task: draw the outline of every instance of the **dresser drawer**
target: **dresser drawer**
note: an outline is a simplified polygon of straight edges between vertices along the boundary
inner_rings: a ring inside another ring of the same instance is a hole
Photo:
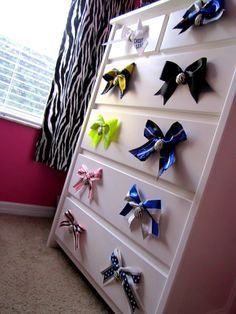
[[[96,101],[97,104],[116,105],[121,106],[148,108],[167,110],[203,112],[218,113],[221,111],[234,73],[236,49],[235,47],[225,47],[208,50],[208,49],[181,54],[177,54],[165,56],[152,56],[148,58],[143,58],[116,62],[106,66],[105,73],[113,68],[121,70],[130,63],[137,62],[135,67],[127,89],[122,99],[120,99],[119,91],[117,86],[104,95],[100,95],[106,86],[106,81],[102,78]],[[197,104],[189,92],[188,85],[179,85],[164,107],[163,102],[163,97],[158,95],[153,95],[160,89],[164,82],[159,79],[166,61],[171,61],[177,63],[183,70],[195,61],[203,57],[207,57],[207,72],[206,79],[213,90],[200,93],[199,100]]]
[[[160,40],[160,34],[162,29],[164,18],[164,16],[160,16],[148,20],[142,21],[143,26],[148,26],[149,30],[148,37],[148,43],[146,47],[144,52],[150,52],[155,51],[156,47],[157,47]],[[127,41],[122,41],[112,44],[112,45],[109,56],[109,59],[114,59],[126,56],[135,55],[137,55],[137,52],[132,43]],[[118,29],[115,34],[114,39],[114,40],[118,40],[122,37],[121,36],[122,29]],[[127,26],[133,30],[137,30],[137,22],[136,24]]]
[[[158,187],[144,182],[136,178],[114,169],[82,155],[79,155],[73,173],[69,188],[70,194],[91,208],[99,215],[104,218],[118,229],[124,233],[144,249],[146,250],[167,267],[170,267],[184,227],[191,204],[191,202]],[[143,240],[141,227],[136,220],[137,225],[130,230],[127,219],[119,214],[127,203],[124,199],[130,189],[135,183],[138,187],[142,200],[147,199],[161,199],[163,208],[160,223],[160,237],[158,238],[151,236]],[[91,172],[99,168],[103,168],[103,175],[102,180],[93,183],[93,196],[90,202],[88,195],[88,188],[83,188],[77,192],[73,186],[80,180],[77,173],[82,164],[86,165]]]
[[[115,235],[102,225],[99,219],[94,220],[84,209],[78,207],[76,203],[67,198],[65,201],[61,214],[60,221],[64,220],[63,212],[70,210],[76,218],[78,222],[85,226],[86,230],[81,236],[80,241],[80,250],[74,250],[73,236],[69,232],[66,227],[57,227],[56,232],[56,236],[71,253],[96,282],[105,292],[108,296],[121,311],[123,313],[128,313],[129,311],[128,301],[127,300],[120,282],[113,281],[105,286],[103,284],[103,275],[100,273],[110,265],[110,257],[115,248],[119,248],[122,254],[124,266],[134,266],[140,268],[142,272],[142,279],[139,285],[138,294],[142,303],[146,313],[155,313],[166,278],[155,268],[144,259],[138,252],[134,252],[129,245],[118,239]]]
[[[82,148],[91,151],[95,153],[146,173],[152,176],[157,176],[159,169],[159,153],[155,153],[149,157],[146,161],[141,162],[128,151],[133,149],[147,142],[147,140],[143,135],[145,124],[148,119],[153,120],[161,129],[164,135],[176,120],[160,116],[146,115],[124,114],[105,111],[93,110],[82,143]],[[211,143],[216,126],[214,123],[209,123],[179,119],[187,135],[188,140],[177,145],[175,150],[176,154],[176,163],[165,172],[160,178],[190,191],[195,191],[197,187],[206,159]],[[98,114],[102,114],[105,120],[108,120],[115,117],[120,119],[121,123],[120,135],[117,143],[112,142],[109,148],[105,151],[102,141],[95,150],[91,145],[91,139],[88,135],[90,129],[90,125],[96,121]]]
[[[225,11],[220,19],[214,22],[208,24],[201,27],[191,27],[187,30],[181,34],[179,34],[180,30],[176,29],[173,29],[181,20],[187,8],[183,10],[175,12],[170,15],[168,23],[161,47],[161,50],[187,46],[193,45],[204,44],[209,43],[214,41],[234,39],[236,38],[236,25],[235,21],[236,11],[236,0],[231,0],[229,1],[224,1],[225,5]]]

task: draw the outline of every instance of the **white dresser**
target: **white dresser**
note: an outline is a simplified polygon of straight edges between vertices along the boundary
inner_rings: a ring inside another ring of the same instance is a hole
[[[149,28],[148,44],[143,55],[139,57],[131,43],[122,42],[107,46],[78,143],[53,223],[48,243],[51,246],[59,245],[87,278],[113,310],[117,313],[129,313],[129,305],[121,283],[114,280],[105,286],[101,272],[110,265],[110,257],[115,248],[119,248],[124,262],[124,266],[135,266],[141,270],[142,276],[137,293],[140,299],[145,313],[150,314],[159,313],[176,314],[230,313],[236,290],[236,203],[235,198],[236,176],[236,106],[235,100],[236,78],[235,74],[236,54],[236,0],[226,1],[224,15],[220,20],[198,28],[192,28],[179,35],[179,30],[173,30],[192,1],[175,0],[158,2],[114,19],[110,40],[120,38],[121,25],[127,25],[135,30],[139,17]],[[148,119],[154,121],[165,134],[175,120],[181,123],[187,135],[188,140],[177,145],[175,151],[176,163],[157,180],[159,165],[159,153],[155,154],[142,163],[128,151],[147,142],[143,135],[145,124]],[[164,83],[159,78],[166,61],[173,61],[183,69],[201,57],[207,57],[207,72],[206,79],[213,90],[201,93],[198,103],[194,101],[187,85],[179,85],[164,107],[162,96],[153,96]],[[126,218],[119,214],[127,202],[124,199],[130,189],[135,183],[144,199],[160,199],[163,205],[160,222],[160,238],[150,236],[144,239],[140,227],[129,228]],[[119,118],[121,125],[118,140],[114,142],[105,151],[102,141],[96,149],[91,146],[91,139],[88,135],[91,126],[96,120],[99,113],[106,119]],[[118,87],[101,96],[106,83],[102,75],[113,68],[122,69],[133,61],[136,65],[125,95],[120,100]],[[88,199],[88,188],[76,193],[74,186],[79,179],[78,170],[84,164],[92,171],[103,168],[102,180],[93,183],[93,200]],[[64,213],[70,209],[77,221],[87,229],[79,237],[80,248],[75,250],[73,234],[65,227],[60,227],[60,222],[66,219]]]

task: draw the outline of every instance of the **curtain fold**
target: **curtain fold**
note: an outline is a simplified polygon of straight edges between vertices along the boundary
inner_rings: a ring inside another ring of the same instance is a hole
[[[36,146],[34,160],[42,162],[55,169],[66,171],[68,170],[88,105],[92,89],[96,79],[97,74],[105,48],[102,44],[108,40],[110,29],[109,21],[112,18],[127,12],[133,9],[135,4],[135,0],[76,0],[72,0],[69,12],[65,31],[63,37],[55,70],[54,78],[52,84],[45,112],[43,124]]]

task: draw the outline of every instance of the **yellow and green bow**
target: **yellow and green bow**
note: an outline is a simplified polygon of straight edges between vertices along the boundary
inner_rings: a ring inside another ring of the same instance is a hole
[[[116,141],[120,125],[120,121],[116,118],[110,120],[106,122],[105,121],[102,115],[99,114],[97,119],[95,123],[93,123],[90,127],[89,137],[91,137],[92,141],[92,146],[96,148],[99,143],[103,139],[104,144],[104,148],[107,149],[112,141]]]
[[[133,72],[135,65],[135,63],[132,63],[127,66],[121,71],[120,71],[116,69],[115,68],[108,72],[103,75],[103,77],[107,82],[107,84],[105,88],[102,93],[103,94],[107,93],[109,90],[118,85],[120,92],[120,98],[122,98],[124,94],[131,76]]]

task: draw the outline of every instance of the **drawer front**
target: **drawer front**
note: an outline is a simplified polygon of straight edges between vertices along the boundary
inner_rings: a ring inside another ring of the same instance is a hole
[[[145,161],[141,162],[128,151],[139,146],[147,142],[147,140],[143,135],[144,129],[147,119],[153,120],[161,129],[164,135],[175,120],[159,116],[147,115],[144,116],[127,114],[116,113],[105,111],[93,110],[90,117],[82,144],[83,148],[92,152],[121,163],[125,165],[139,170],[153,176],[157,176],[159,168],[159,153],[155,153]],[[206,159],[211,143],[215,129],[215,124],[178,119],[187,134],[188,140],[182,143],[178,144],[175,150],[176,159],[176,163],[165,172],[160,178],[190,191],[195,191],[197,187]],[[90,129],[90,125],[97,119],[98,114],[102,114],[105,120],[108,120],[115,117],[121,119],[121,126],[119,138],[117,143],[111,143],[109,148],[105,151],[102,141],[96,149],[92,148],[91,143],[91,139],[88,135]]]
[[[236,0],[231,0],[229,1],[225,1],[225,11],[221,19],[203,26],[201,27],[191,27],[183,33],[179,34],[180,30],[176,29],[173,29],[181,20],[187,8],[183,10],[175,12],[170,15],[166,31],[163,40],[160,50],[167,49],[188,46],[193,45],[204,44],[210,42],[222,40],[235,39],[236,37],[236,25],[235,21],[236,11]]]
[[[236,47],[225,47],[208,50],[208,49],[181,54],[162,56],[153,56],[146,58],[135,59],[116,62],[106,66],[105,73],[113,68],[121,70],[131,62],[136,62],[136,66],[129,83],[127,90],[122,99],[120,99],[118,87],[113,88],[107,94],[101,95],[106,85],[106,81],[102,78],[96,101],[97,104],[116,105],[120,106],[152,108],[166,110],[179,110],[199,112],[219,113],[223,107],[234,72],[235,64]],[[207,91],[200,94],[198,103],[197,104],[191,95],[187,85],[179,85],[173,94],[163,107],[163,96],[153,96],[161,87],[164,82],[159,79],[161,73],[166,61],[171,61],[177,63],[183,70],[195,61],[203,57],[207,57],[207,72],[206,79],[213,91]]]
[[[73,254],[78,261],[105,292],[120,310],[123,314],[129,312],[128,302],[124,293],[120,282],[113,281],[105,286],[103,284],[103,279],[101,272],[110,265],[110,257],[115,248],[119,248],[122,254],[124,266],[135,266],[141,269],[142,273],[142,280],[139,286],[138,293],[146,313],[154,313],[160,298],[161,293],[165,282],[165,277],[147,262],[146,262],[144,258],[138,255],[122,241],[121,241],[113,234],[105,228],[96,219],[96,221],[81,208],[78,207],[74,202],[67,198],[65,201],[63,209],[61,213],[60,221],[65,219],[63,213],[69,209],[80,223],[85,226],[86,230],[81,236],[80,241],[80,250],[74,250],[74,246],[72,234],[70,234],[66,227],[58,227],[56,230],[56,235],[67,249]],[[153,287],[155,287],[155,291],[153,291]]]
[[[160,34],[162,29],[164,18],[164,16],[160,16],[144,21],[142,21],[142,24],[149,27],[148,39],[148,43],[145,49],[145,52],[150,52],[155,51],[156,47],[158,46]],[[112,44],[112,45],[109,56],[109,59],[113,59],[132,55],[137,55],[137,52],[132,43],[127,41],[121,41],[123,42],[119,42]],[[121,36],[121,33],[122,29],[118,29],[115,34],[114,39],[115,40],[120,40]],[[133,30],[136,30],[138,24],[134,24],[134,25],[127,26]]]
[[[185,224],[191,203],[167,191],[146,183],[134,177],[130,176],[82,155],[79,155],[73,173],[69,188],[69,192],[76,198],[92,209],[98,214],[112,224],[130,238],[164,264],[170,267]],[[151,236],[145,239],[142,236],[141,226],[138,224],[130,230],[127,219],[119,214],[126,204],[125,197],[130,189],[135,184],[136,184],[143,199],[161,199],[163,208],[160,223],[160,237],[158,238]],[[89,171],[93,171],[99,168],[103,168],[103,177],[101,181],[93,182],[93,197],[90,202],[88,195],[88,189],[84,188],[77,192],[73,186],[78,182],[78,177],[77,172],[83,163],[88,167]]]

